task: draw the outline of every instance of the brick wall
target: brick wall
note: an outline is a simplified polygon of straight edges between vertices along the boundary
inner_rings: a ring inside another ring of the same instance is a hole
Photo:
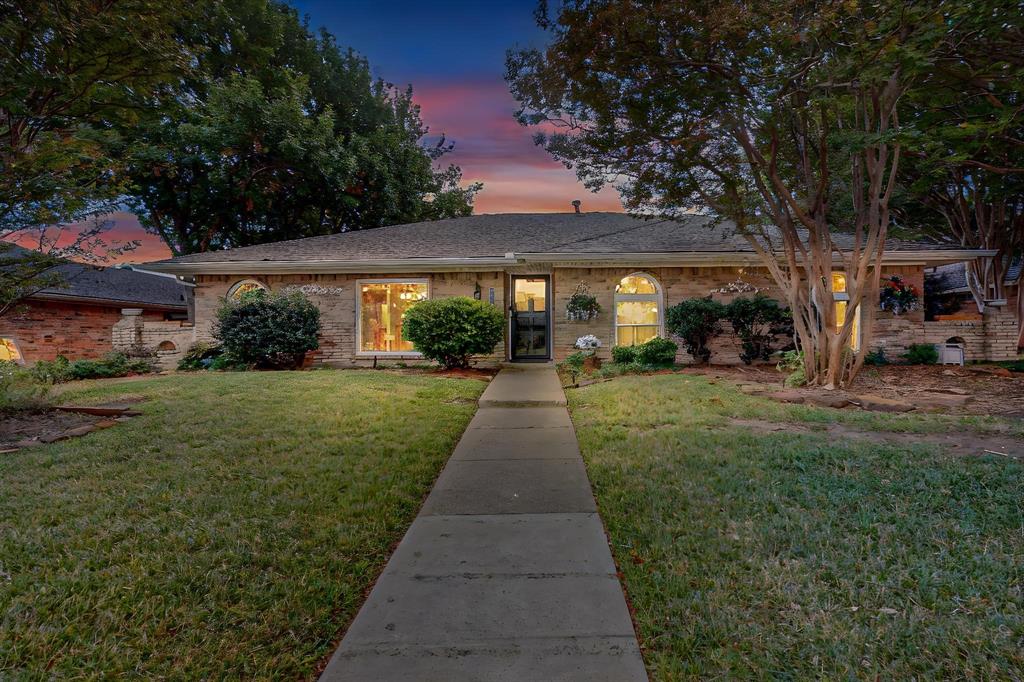
[[[574,344],[578,337],[589,334],[597,336],[603,344],[596,355],[606,360],[610,359],[611,349],[615,344],[614,307],[614,289],[622,278],[633,273],[642,273],[651,276],[660,284],[662,291],[662,309],[670,307],[685,299],[708,296],[713,290],[740,279],[760,289],[767,296],[780,300],[781,294],[766,270],[753,268],[718,267],[692,268],[668,267],[660,268],[623,267],[619,268],[555,268],[553,280],[553,295],[554,355],[556,360],[561,360],[575,351]],[[602,310],[596,319],[584,322],[567,322],[565,310],[569,299],[581,282],[586,284],[591,294],[596,297]],[[735,364],[740,362],[738,341],[726,325],[727,332],[712,343],[712,362],[718,364]],[[711,297],[723,303],[727,303],[740,294],[731,295],[714,293]],[[692,358],[681,348],[676,361],[691,362]]]
[[[495,287],[495,303],[508,310],[507,274],[544,275],[552,276],[552,348],[557,361],[572,353],[576,338],[593,333],[603,344],[597,355],[608,360],[614,341],[614,289],[622,278],[637,271],[654,277],[662,287],[663,309],[689,298],[705,296],[738,278],[761,289],[765,295],[781,300],[781,294],[767,271],[761,268],[711,267],[672,267],[652,268],[636,267],[594,268],[553,266],[549,264],[535,264],[512,267],[506,272],[468,273],[411,273],[400,275],[282,275],[262,276],[243,273],[230,276],[199,276],[195,290],[196,320],[195,339],[211,340],[210,328],[221,299],[232,285],[243,279],[255,279],[274,289],[292,285],[315,284],[341,290],[329,295],[310,295],[322,312],[323,329],[320,348],[315,354],[314,362],[343,366],[372,364],[375,356],[356,353],[356,281],[362,279],[428,279],[432,298],[459,295],[471,296],[477,283],[481,286],[483,300],[487,300],[489,287]],[[867,345],[869,350],[882,346],[891,360],[900,357],[912,343],[939,343],[960,336],[966,341],[968,360],[1001,359],[1008,357],[1013,316],[1008,310],[990,320],[925,322],[922,309],[900,316],[877,311],[874,337]],[[603,309],[595,321],[569,322],[565,313],[567,301],[581,281],[586,284]],[[740,344],[726,324],[726,332],[712,343],[712,362],[723,364],[739,364]],[[899,274],[923,291],[923,266],[887,270],[884,274]],[[416,355],[377,355],[380,363],[417,362]],[[744,294],[714,294],[713,298],[724,303]],[[487,361],[505,359],[504,342]],[[679,351],[678,362],[692,361],[686,352]]]
[[[15,311],[0,318],[0,337],[14,337],[25,362],[29,363],[41,360],[52,360],[61,354],[69,359],[98,358],[113,350],[113,328],[121,316],[119,307],[57,301],[32,300],[19,305]],[[163,313],[148,310],[144,315],[145,319],[163,320]]]
[[[417,354],[387,354],[357,353],[356,326],[356,297],[358,293],[357,281],[363,279],[426,279],[429,283],[430,297],[437,298],[456,296],[473,296],[476,285],[480,286],[482,300],[488,300],[489,288],[495,288],[495,304],[502,306],[505,299],[504,283],[505,277],[502,272],[454,272],[450,273],[412,273],[402,274],[274,275],[264,276],[245,274],[226,276],[198,276],[195,289],[196,323],[195,340],[212,340],[212,324],[222,300],[232,285],[243,279],[254,279],[275,290],[290,286],[313,284],[332,291],[326,294],[308,294],[321,311],[322,330],[319,349],[313,355],[313,363],[340,366],[367,366],[377,362],[385,364],[422,361]],[[504,343],[500,343],[491,358],[482,358],[481,362],[492,362],[505,358]]]
[[[112,345],[115,350],[125,351],[138,347],[155,350],[158,365],[165,370],[175,368],[187,349],[194,343],[195,332],[192,324],[184,321],[158,319],[151,315],[147,317],[141,309],[122,309],[120,318],[112,327]]]

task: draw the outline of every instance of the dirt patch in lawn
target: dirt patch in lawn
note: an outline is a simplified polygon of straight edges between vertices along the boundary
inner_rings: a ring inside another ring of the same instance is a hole
[[[0,417],[0,451],[14,449],[44,443],[69,431],[86,426],[91,426],[100,421],[103,417],[55,410],[42,410],[38,411],[23,412]]]
[[[1024,440],[996,434],[961,431],[931,434],[865,431],[840,424],[829,424],[822,427],[760,420],[730,419],[728,425],[743,427],[759,433],[801,433],[826,435],[832,440],[846,440],[850,439],[889,444],[928,444],[949,453],[967,456],[1000,455],[1015,459],[1024,459]]]
[[[1024,374],[1009,372],[998,366],[972,365],[967,367],[937,366],[899,366],[865,367],[848,391],[827,391],[816,388],[785,389],[807,398],[807,402],[818,402],[822,399],[846,399],[857,404],[860,396],[876,396],[887,400],[905,403],[921,410],[931,409],[951,414],[965,414],[1024,417]],[[713,366],[709,368],[686,368],[685,373],[709,376],[734,382],[743,390],[750,393],[782,391],[785,375],[770,367],[735,367]]]

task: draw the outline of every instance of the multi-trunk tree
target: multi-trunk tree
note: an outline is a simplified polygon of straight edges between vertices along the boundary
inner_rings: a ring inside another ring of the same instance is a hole
[[[548,20],[544,5],[538,13],[553,39],[544,52],[523,50],[508,56],[508,81],[521,104],[520,121],[555,129],[536,138],[555,156],[574,167],[589,187],[616,181],[628,208],[665,214],[705,209],[736,224],[770,271],[790,307],[809,382],[831,388],[850,383],[865,355],[849,352],[859,310],[864,347],[869,342],[900,159],[910,135],[899,115],[899,103],[961,39],[960,25],[973,6],[953,2],[801,0],[679,2],[668,0],[569,0]],[[849,301],[844,319],[837,319],[832,273],[843,272]]]

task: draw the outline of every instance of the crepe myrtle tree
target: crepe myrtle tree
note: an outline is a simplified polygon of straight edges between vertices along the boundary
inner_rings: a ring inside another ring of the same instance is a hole
[[[523,124],[544,126],[535,139],[593,189],[615,181],[628,210],[666,215],[703,210],[734,222],[776,281],[790,307],[809,382],[832,388],[850,383],[864,359],[849,352],[855,314],[838,323],[834,306],[831,272],[845,270],[851,313],[860,308],[865,336],[870,335],[879,289],[879,268],[890,223],[890,206],[902,149],[909,134],[899,117],[898,102],[962,39],[961,26],[979,5],[929,0],[775,0],[683,2],[676,0],[567,0],[552,17],[542,2],[536,16],[552,38],[546,49],[509,52],[506,78],[521,107],[516,115]]]

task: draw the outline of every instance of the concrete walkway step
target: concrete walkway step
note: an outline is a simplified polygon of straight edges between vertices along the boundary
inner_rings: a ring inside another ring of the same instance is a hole
[[[489,386],[480,407],[419,514],[395,552],[322,676],[322,681],[419,682],[477,681],[482,682],[558,681],[641,682],[648,678],[567,410],[551,404],[564,397],[552,367],[522,371],[503,369]],[[506,403],[523,404],[533,401],[542,407],[494,407]]]
[[[513,369],[509,368],[503,369],[489,384],[478,402],[481,408],[506,407],[538,407],[551,406],[558,407],[567,405],[564,392],[556,372],[549,365],[532,365],[526,364],[519,368]]]

